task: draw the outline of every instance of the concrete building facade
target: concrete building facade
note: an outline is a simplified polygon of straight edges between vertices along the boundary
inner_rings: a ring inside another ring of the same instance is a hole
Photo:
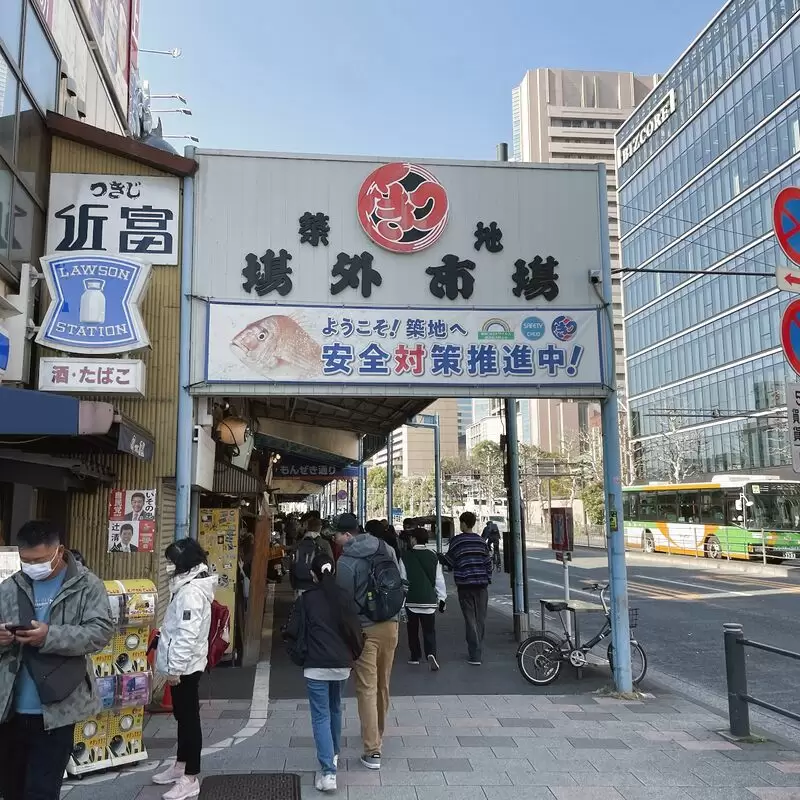
[[[655,85],[657,77],[639,75],[629,72],[591,72],[545,68],[527,71],[520,84],[512,90],[512,156],[514,160],[545,163],[567,163],[577,161],[603,162],[607,169],[608,200],[612,271],[619,267],[619,214],[616,201],[617,184],[614,141],[616,131]],[[588,413],[583,404],[548,400],[530,400],[529,443],[549,452],[560,452],[578,432]],[[623,323],[619,274],[615,273],[613,309],[618,386],[624,383]]]
[[[434,438],[432,429],[416,428],[404,426],[393,431],[393,459],[396,475],[406,478],[411,477],[426,477],[434,473]],[[442,398],[435,402],[425,410],[424,414],[434,414],[439,415],[441,459],[456,458],[459,454],[459,438],[460,420],[459,401],[455,398]],[[384,448],[373,457],[372,466],[387,467],[387,452]]]

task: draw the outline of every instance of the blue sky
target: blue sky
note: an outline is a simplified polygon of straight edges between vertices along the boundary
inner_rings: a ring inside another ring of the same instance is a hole
[[[190,133],[201,138],[200,147],[213,148],[452,158],[494,158],[495,143],[511,139],[511,91],[528,69],[542,66],[587,69],[631,70],[646,74],[665,71],[722,5],[722,0],[574,0],[483,0],[371,0],[142,0],[141,47],[155,49],[182,48],[181,59],[142,54],[139,67],[155,93],[180,93],[188,98],[194,117],[165,114],[165,133]],[[173,101],[154,101],[153,108],[175,107]]]

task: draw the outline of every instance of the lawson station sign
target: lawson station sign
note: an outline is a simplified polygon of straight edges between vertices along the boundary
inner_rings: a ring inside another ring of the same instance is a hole
[[[43,257],[41,261],[51,300],[45,318],[37,335],[37,343],[61,352],[95,355],[124,353],[148,347],[149,341],[139,310],[139,302],[147,285],[150,273],[150,265],[131,257],[110,255],[98,252],[83,252],[79,254],[59,254]]]

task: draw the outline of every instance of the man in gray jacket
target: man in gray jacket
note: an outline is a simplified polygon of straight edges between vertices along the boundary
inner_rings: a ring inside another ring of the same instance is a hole
[[[22,526],[17,535],[22,570],[0,583],[0,750],[3,754],[3,767],[0,771],[0,792],[5,800],[59,800],[63,775],[73,748],[74,725],[101,711],[88,656],[106,646],[114,632],[107,592],[102,582],[74,559],[61,543],[58,530],[48,523],[31,521]]]
[[[337,562],[336,582],[349,597],[361,623],[365,639],[362,655],[354,665],[355,685],[363,743],[362,764],[369,769],[380,769],[382,738],[390,702],[389,686],[395,652],[398,642],[398,616],[377,623],[364,613],[368,603],[367,591],[371,569],[371,560],[381,547],[396,561],[394,550],[372,535],[360,533],[357,517],[352,514],[343,514],[334,522],[335,542],[343,551]]]

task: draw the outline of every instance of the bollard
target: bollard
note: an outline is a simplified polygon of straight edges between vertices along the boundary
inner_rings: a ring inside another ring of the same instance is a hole
[[[749,706],[744,698],[747,694],[746,661],[744,647],[741,643],[744,638],[742,626],[737,623],[725,623],[724,628],[724,643],[730,729],[732,736],[745,738],[750,736]]]

